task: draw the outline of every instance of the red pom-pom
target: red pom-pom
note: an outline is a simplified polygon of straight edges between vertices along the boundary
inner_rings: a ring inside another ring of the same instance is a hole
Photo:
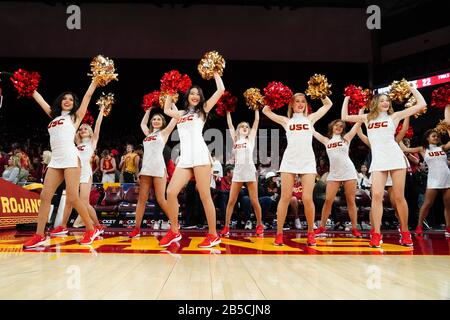
[[[405,137],[410,139],[412,138],[414,133],[413,130],[412,126],[410,125],[405,135]],[[402,129],[402,125],[404,124],[400,123],[399,123],[396,129],[395,135],[397,135],[400,131]]]
[[[174,94],[179,91],[184,92],[188,90],[192,85],[191,79],[186,75],[182,75],[176,70],[172,70],[165,73],[161,79],[161,84],[160,91],[166,92],[170,94]]]
[[[185,93],[188,89],[192,87],[192,82],[188,75],[187,76],[186,74],[182,76],[178,85],[178,91]]]
[[[87,124],[91,126],[91,128],[94,123],[94,118],[90,112],[91,111],[87,110],[85,115],[81,122],[84,124]]]
[[[23,69],[19,69],[14,72],[13,76],[10,78],[19,94],[19,97],[31,97],[36,89],[38,88],[40,77],[39,73],[35,72],[29,72]]]
[[[358,114],[360,109],[366,107],[366,106],[368,102],[368,97],[364,90],[359,86],[358,87],[354,85],[348,85],[344,90],[344,96],[346,96],[350,97],[350,100],[348,106],[348,114],[351,115],[356,115]]]
[[[155,107],[159,107],[159,101],[160,91],[156,90],[152,92],[145,95],[144,95],[143,99],[142,108],[146,111],[150,108]]]
[[[116,156],[119,155],[119,151],[115,149],[112,149],[110,153],[111,153],[112,156]]]
[[[234,112],[236,108],[237,104],[237,97],[233,96],[230,92],[226,91],[225,91],[223,95],[220,98],[217,103],[216,112],[219,116],[223,116],[228,112]]]
[[[277,109],[282,107],[289,102],[293,94],[290,88],[286,86],[280,82],[276,82],[272,81],[263,89],[264,93],[264,100],[266,104],[272,109]]]
[[[450,84],[446,84],[445,86],[440,87],[436,89],[432,92],[432,97],[431,106],[436,107],[440,109],[444,109],[447,105],[450,105]]]

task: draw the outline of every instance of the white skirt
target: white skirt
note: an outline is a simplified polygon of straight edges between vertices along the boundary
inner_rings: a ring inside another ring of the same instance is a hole
[[[79,157],[78,150],[75,145],[71,146],[68,146],[64,148],[59,148],[56,150],[52,150],[51,160],[48,166],[50,168],[60,169],[78,167],[82,160]]]
[[[256,169],[254,164],[236,164],[233,171],[233,175],[232,182],[256,182]]]

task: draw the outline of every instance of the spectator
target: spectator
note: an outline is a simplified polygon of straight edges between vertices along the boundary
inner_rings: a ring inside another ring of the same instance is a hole
[[[289,210],[293,213],[294,217],[294,224],[296,229],[302,229],[301,222],[299,216],[299,209],[303,211],[302,196],[302,187],[301,180],[299,175],[297,175],[295,179],[292,196],[289,206],[288,210]]]
[[[212,167],[211,184],[211,188],[216,189],[216,185],[220,180],[223,176],[223,171],[221,162],[216,158],[215,153],[212,153]]]
[[[26,170],[29,172],[31,169],[31,163],[28,154],[24,151],[23,151],[21,146],[17,143],[14,143],[12,146],[13,152],[12,150],[13,155],[15,155],[19,156],[20,160],[19,166],[20,164],[21,169]]]
[[[329,167],[327,163],[327,162],[324,157],[322,157],[319,159],[319,163],[317,167],[317,175],[320,176],[324,175],[325,173],[329,172]]]
[[[120,171],[121,170],[124,183],[133,183],[137,181],[137,177],[139,166],[140,159],[139,155],[135,152],[132,144],[126,144],[126,154],[122,156],[119,166]]]
[[[366,190],[370,189],[371,185],[370,178],[370,174],[368,173],[368,169],[366,165],[364,164],[362,164],[360,168],[360,172],[358,174],[357,187],[360,189]]]
[[[116,160],[111,156],[109,150],[104,150],[101,155],[102,157],[100,161],[100,167],[103,174],[101,183],[113,182],[111,183],[115,182]]]
[[[8,164],[8,158],[9,158],[7,154],[3,152],[0,151],[0,175],[2,175],[5,169]]]
[[[97,154],[97,149],[95,149],[91,159],[91,164],[93,175],[92,180],[93,178],[93,183],[100,183],[102,178],[102,173],[100,169],[100,160],[98,155]]]
[[[8,165],[5,169],[2,175],[2,178],[7,181],[17,184],[19,180],[20,168],[20,157],[15,155],[12,155],[8,160]]]
[[[231,184],[233,175],[233,166],[227,165],[225,168],[225,176],[218,181],[217,186],[217,190],[218,194],[216,199],[216,203],[219,209],[221,219],[224,219],[226,214],[226,209],[228,201],[230,188],[231,188]]]

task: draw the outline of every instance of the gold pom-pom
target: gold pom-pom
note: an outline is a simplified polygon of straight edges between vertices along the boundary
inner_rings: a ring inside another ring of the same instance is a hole
[[[214,77],[214,73],[217,72],[221,77],[223,74],[223,70],[225,67],[225,61],[223,57],[216,51],[211,51],[204,54],[204,55],[200,61],[198,66],[198,70],[202,78],[206,80],[210,80]]]
[[[332,93],[330,89],[331,85],[332,84],[329,84],[327,79],[324,75],[318,74],[314,74],[310,79],[308,82],[308,87],[305,93],[313,99],[323,99],[328,96]]]
[[[93,80],[98,86],[102,87],[107,85],[110,81],[114,80],[118,81],[117,77],[118,75],[115,71],[114,62],[110,59],[101,55],[97,55],[99,56],[94,57],[91,63],[91,72],[88,76],[92,76]]]
[[[414,96],[410,96],[410,97],[406,103],[405,106],[405,108],[409,108],[415,106],[417,103],[416,98],[415,100]],[[413,116],[416,118],[417,118],[421,115],[427,112],[427,107],[424,107],[424,108]]]
[[[162,109],[163,107],[164,109],[165,102],[168,95],[168,93],[166,92],[161,92],[159,98],[159,103]],[[179,95],[180,94],[176,93],[171,95],[172,97],[173,103],[177,103]]]
[[[115,102],[114,94],[112,93],[110,93],[106,94],[102,92],[102,96],[96,101],[96,103],[100,108],[103,107],[104,107],[103,112],[103,114],[105,117],[109,115],[111,111],[112,107],[112,106]]]
[[[264,99],[259,89],[257,88],[248,88],[243,94],[246,104],[250,109],[255,110],[256,110],[262,107],[264,103]]]
[[[411,94],[408,81],[405,79],[400,80],[402,81],[394,81],[392,82],[390,91],[388,94],[389,98],[393,101],[397,102],[398,103],[404,103],[411,95]]]
[[[448,134],[448,132],[450,129],[450,123],[449,123],[444,120],[440,120],[438,124],[435,128],[435,129],[439,134],[444,135]]]

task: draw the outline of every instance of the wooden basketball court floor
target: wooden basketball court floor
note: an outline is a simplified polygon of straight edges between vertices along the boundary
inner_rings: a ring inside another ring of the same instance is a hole
[[[381,249],[368,248],[368,233],[361,239],[350,238],[348,233],[329,232],[326,238],[319,238],[317,247],[306,247],[306,232],[287,231],[285,235],[286,245],[282,247],[273,247],[274,233],[270,232],[259,238],[248,232],[234,232],[218,246],[208,250],[196,248],[206,231],[182,231],[183,238],[179,245],[175,244],[165,249],[158,246],[158,240],[164,233],[149,230],[139,239],[128,239],[126,230],[109,230],[90,246],[82,246],[77,243],[83,235],[79,230],[74,229],[68,236],[52,238],[48,246],[31,250],[23,250],[21,245],[29,234],[12,231],[0,233],[0,299],[219,299],[233,300],[248,299],[396,299],[450,299],[450,239],[445,237],[443,232],[430,232],[419,238],[414,236],[414,250],[398,245],[398,232],[384,233],[384,243]]]

